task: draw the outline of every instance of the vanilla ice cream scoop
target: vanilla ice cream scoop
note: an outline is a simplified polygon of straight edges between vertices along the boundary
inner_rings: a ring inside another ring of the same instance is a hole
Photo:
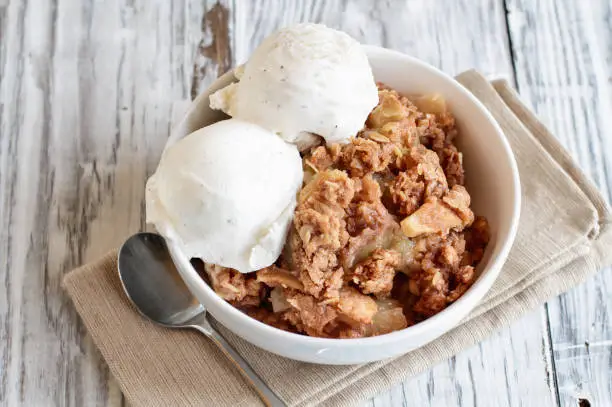
[[[200,258],[205,262],[232,268],[244,273],[254,271],[270,265],[280,256],[296,203],[296,195],[302,183],[303,172],[301,159],[296,147],[284,141],[272,133],[255,124],[236,119],[228,119],[203,128],[192,133],[168,148],[164,153],[156,171],[147,182],[146,193],[146,207],[147,221],[154,224],[160,233],[167,238],[178,241],[187,256]]]
[[[362,128],[370,112],[378,104],[378,92],[367,57],[361,45],[345,33],[317,24],[299,24],[278,31],[264,40],[237,74],[239,82],[232,84],[210,96],[210,104],[212,108],[221,110],[233,117],[255,123],[276,133],[289,142],[304,143],[310,133],[320,135],[329,143],[337,142],[345,143]]]

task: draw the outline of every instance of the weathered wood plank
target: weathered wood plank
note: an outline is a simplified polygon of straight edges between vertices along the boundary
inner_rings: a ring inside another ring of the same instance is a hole
[[[443,363],[373,399],[370,405],[377,407],[405,406],[409,407],[432,406],[494,406],[498,407],[515,406],[556,406],[552,392],[554,388],[549,359],[550,354],[542,338],[542,332],[533,328],[545,324],[545,315],[541,310],[537,310],[483,342],[461,353],[446,363]]]
[[[49,405],[76,406],[121,405],[121,398],[94,346],[88,338],[60,284],[63,274],[79,264],[92,260],[121,242],[126,236],[143,227],[143,189],[146,178],[155,167],[166,138],[174,104],[189,97],[192,75],[205,7],[213,7],[194,0],[173,1],[117,0],[98,2],[86,0],[67,0],[59,2],[11,0],[0,5],[2,80],[1,88],[0,201],[0,248],[2,291],[0,298],[0,405]]]
[[[532,328],[545,323],[545,315],[541,310],[537,310],[483,342],[465,351],[453,358],[447,363],[443,363],[407,382],[397,385],[388,392],[375,398],[370,405],[378,407],[405,406],[409,407],[432,406],[444,407],[449,406],[551,406],[555,405],[548,349],[543,342],[541,332]]]
[[[53,179],[54,151],[53,92],[56,87],[52,70],[48,69],[56,57],[58,9],[55,3],[28,5],[21,2],[11,2],[8,6],[9,17],[5,37],[5,78],[14,80],[3,80],[2,98],[5,109],[2,120],[2,143],[9,148],[2,148],[2,190],[9,192],[3,198],[2,222],[4,234],[2,259],[7,263],[2,272],[7,293],[8,307],[2,307],[2,318],[8,344],[2,366],[7,370],[3,377],[3,397],[8,405],[53,403],[58,404],[80,404],[85,396],[102,401],[107,400],[106,371],[98,366],[100,360],[94,352],[85,352],[89,345],[82,338],[79,326],[66,323],[72,312],[64,306],[62,299],[55,294],[59,291],[59,280],[46,263],[51,239],[49,228],[53,215],[48,208],[56,188]],[[92,366],[90,381],[85,378],[84,366]],[[83,363],[77,358],[84,354]]]
[[[142,184],[157,162],[175,103],[204,88],[212,78],[235,62],[242,63],[261,38],[279,26],[301,20],[320,21],[346,31],[365,42],[406,51],[452,73],[474,66],[489,74],[511,75],[500,2],[480,0],[476,2],[410,1],[377,2],[293,1],[215,2],[179,1],[171,2],[70,0],[46,3],[0,0],[0,209],[0,258],[4,295],[0,295],[0,365],[0,403],[9,405],[49,403],[64,405],[112,405],[119,398],[93,345],[87,340],[59,286],[62,274],[74,265],[93,258],[120,242],[124,236],[142,227]],[[596,152],[610,150],[610,138],[599,138],[585,144],[589,134],[601,134],[610,106],[610,44],[609,3],[592,1],[590,12],[576,0],[555,14],[555,3],[510,2],[512,37],[517,58],[518,83],[537,109],[562,131],[578,124],[579,132],[557,132],[609,195],[610,162]],[[553,383],[545,384],[547,334],[541,315],[536,312],[497,336],[376,399],[375,405],[464,405],[497,403],[501,405],[549,404]],[[581,392],[606,405],[610,391],[610,301],[610,272],[587,284],[574,299],[553,301],[549,307],[562,405],[573,400]],[[567,80],[554,70],[541,77],[538,72],[563,66],[566,57],[574,76]],[[537,23],[535,33],[523,32],[520,8]],[[490,383],[496,394],[490,396],[470,380]],[[539,50],[519,53],[520,36],[526,49],[534,45]],[[561,64],[550,64],[549,51],[561,59]],[[589,113],[575,118],[571,113],[581,109]],[[579,347],[582,340],[590,340],[590,347]],[[571,32],[558,29],[560,20]]]
[[[321,22],[347,32],[362,42],[399,50],[423,59],[452,75],[470,68],[476,68],[488,75],[501,75],[512,78],[512,69],[507,44],[503,2],[493,0],[467,1],[394,1],[390,2],[354,1],[264,1],[244,2],[236,0],[231,7],[233,24],[232,51],[235,64],[243,63],[265,36],[282,26],[301,21]],[[554,380],[548,380],[550,368],[544,314],[542,310],[532,314],[498,335],[415,378],[397,386],[368,403],[375,406],[449,406],[496,405],[503,406],[536,405],[546,406],[553,405]]]
[[[612,4],[604,0],[529,1],[525,0],[508,0],[511,40],[516,60],[517,80],[520,93],[530,102],[536,111],[608,198],[612,198],[612,136],[611,132],[612,88],[609,81],[612,75]],[[548,311],[560,405],[575,405],[580,398],[588,399],[593,406],[612,406],[612,270],[606,269],[579,287],[549,302]]]
[[[379,45],[409,53],[434,65],[452,75],[471,68],[476,68],[488,75],[510,75],[512,70],[508,52],[503,11],[503,3],[499,0],[480,0],[476,1],[462,0],[450,2],[442,0],[423,1],[418,0],[375,2],[366,0],[354,1],[324,1],[320,0],[298,1],[283,1],[261,0],[250,2],[235,0],[233,12],[233,50],[235,64],[243,63],[264,37],[280,27],[299,21],[319,22],[344,31],[365,44]]]
[[[231,68],[233,64],[230,39],[230,24],[234,28],[230,20],[230,11],[228,7],[227,1],[216,2],[208,1],[201,22],[201,37],[198,43],[196,57],[194,61],[189,61],[190,66],[193,66],[193,71],[191,83],[190,94],[191,99],[195,98],[201,91],[205,90],[213,80],[224,73]]]

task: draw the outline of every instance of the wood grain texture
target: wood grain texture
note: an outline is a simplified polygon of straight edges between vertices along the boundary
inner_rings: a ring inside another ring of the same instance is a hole
[[[123,241],[125,237],[143,227],[143,184],[155,167],[168,133],[169,122],[174,104],[189,97],[193,64],[201,31],[204,4],[200,1],[144,1],[118,0],[95,2],[87,0],[31,1],[12,0],[2,5],[2,90],[1,145],[0,149],[1,229],[0,249],[2,289],[0,296],[0,353],[1,361],[0,404],[10,406],[89,406],[120,405],[121,398],[94,346],[88,338],[60,284],[63,275],[77,265],[92,260]]]
[[[207,2],[201,21],[201,38],[198,44],[196,58],[193,62],[193,72],[191,84],[190,95],[192,100],[201,92],[206,89],[212,80],[221,75],[231,68],[233,64],[229,32],[230,26],[230,13],[227,2]]]
[[[489,75],[515,78],[519,88],[609,197],[612,165],[602,151],[612,151],[610,135],[606,133],[612,99],[610,92],[611,61],[610,4],[602,0],[529,1],[525,0],[424,0],[354,1],[326,0],[106,0],[0,0],[0,309],[0,406],[122,406],[120,393],[60,287],[61,277],[75,266],[98,257],[144,225],[143,185],[157,163],[173,118],[181,114],[187,100],[204,90],[215,77],[245,60],[260,41],[278,27],[299,21],[318,21],[347,32],[359,40],[407,52],[453,74],[474,67]],[[575,405],[577,396],[585,396],[595,405],[610,405],[612,352],[611,316],[612,276],[608,271],[480,344],[367,402],[375,406],[530,406]],[[510,48],[506,31],[506,8],[509,12]]]
[[[409,407],[430,406],[555,406],[553,394],[554,388],[550,374],[550,361],[548,357],[548,349],[542,338],[542,330],[536,329],[545,322],[543,311],[537,310],[512,325],[479,344],[458,354],[447,362],[438,365],[430,370],[394,387],[388,392],[373,399],[368,405],[378,407],[405,406]]]
[[[451,2],[442,0],[370,1],[311,0],[307,1],[291,0],[258,0],[247,2],[235,0],[233,10],[233,50],[236,64],[244,63],[252,51],[264,37],[280,27],[299,21],[319,22],[346,32],[363,43],[383,46],[409,53],[426,61],[452,75],[471,68],[476,68],[488,75],[511,75],[511,61],[508,53],[502,0],[459,0]]]
[[[510,30],[517,72],[517,82],[520,93],[529,101],[537,113],[561,141],[608,199],[612,199],[612,136],[610,132],[612,105],[612,3],[604,0],[538,1],[512,0],[508,2]],[[580,398],[589,400],[592,406],[612,406],[612,269],[602,271],[579,287],[549,302],[547,308],[549,316],[555,375],[558,386],[558,398],[561,406],[576,405]]]

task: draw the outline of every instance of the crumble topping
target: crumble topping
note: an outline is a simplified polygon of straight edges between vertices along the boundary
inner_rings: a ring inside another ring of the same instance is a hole
[[[355,338],[382,334],[405,328],[441,311],[464,294],[476,278],[475,268],[482,258],[489,239],[488,224],[485,218],[475,216],[470,207],[470,196],[464,185],[465,178],[462,155],[454,144],[457,133],[455,121],[441,97],[437,95],[406,97],[379,83],[379,103],[372,111],[363,129],[347,144],[315,145],[303,151],[304,185],[299,194],[293,222],[283,253],[276,264],[247,275],[219,266],[205,265],[212,287],[220,296],[252,317],[280,329],[312,336],[336,338]]]

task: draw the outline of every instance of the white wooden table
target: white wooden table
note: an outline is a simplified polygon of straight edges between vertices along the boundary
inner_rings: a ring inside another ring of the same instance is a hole
[[[345,31],[364,43],[380,45],[412,54],[452,74],[474,67],[486,74],[509,78],[609,199],[612,195],[612,3],[608,0],[460,0],[318,1],[92,0],[0,0],[0,406],[118,406],[126,404],[60,285],[62,276],[76,265],[95,259],[144,226],[143,196],[145,179],[155,168],[174,114],[219,74],[244,61],[259,42],[277,27],[299,21],[318,21]],[[576,406],[581,398],[598,407],[612,406],[612,272],[606,269],[581,286],[553,300],[491,338],[368,402],[377,406]]]

